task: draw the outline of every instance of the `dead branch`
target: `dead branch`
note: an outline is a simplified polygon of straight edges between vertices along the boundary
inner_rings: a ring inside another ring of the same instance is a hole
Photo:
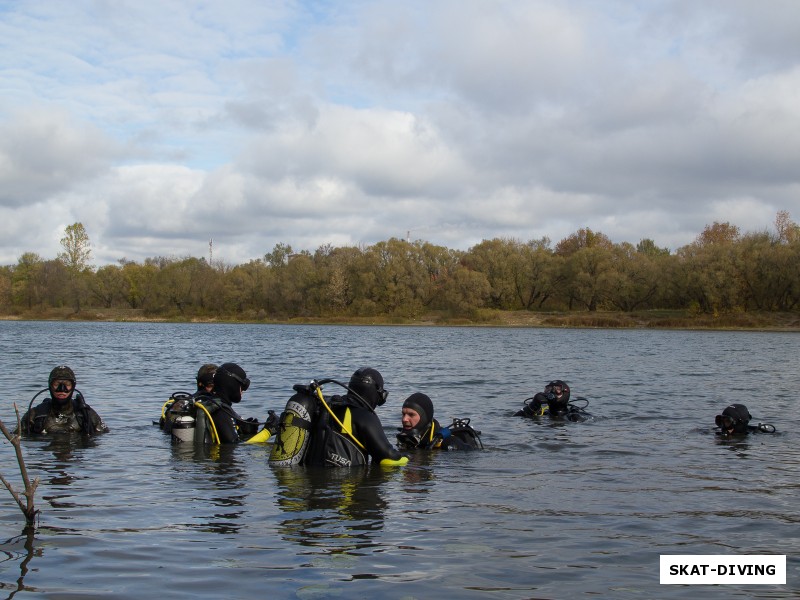
[[[9,491],[21,510],[25,516],[27,526],[32,526],[38,513],[34,505],[34,499],[35,491],[39,483],[38,476],[32,482],[29,477],[22,453],[20,433],[21,431],[21,423],[19,411],[15,402],[14,406],[17,422],[17,427],[14,433],[9,432],[4,423],[0,419],[0,430],[15,449],[16,456],[25,490],[22,494],[16,491],[11,483],[0,472],[0,480]],[[25,497],[24,503],[21,496]]]

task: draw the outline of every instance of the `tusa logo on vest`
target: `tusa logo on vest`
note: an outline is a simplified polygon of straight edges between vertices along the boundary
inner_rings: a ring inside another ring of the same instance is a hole
[[[334,453],[330,453],[327,458],[328,462],[338,466],[347,467],[351,466],[352,462],[351,460]]]

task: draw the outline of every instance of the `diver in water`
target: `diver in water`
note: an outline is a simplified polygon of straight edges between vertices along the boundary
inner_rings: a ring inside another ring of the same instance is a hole
[[[201,395],[209,395],[213,392],[214,386],[214,376],[218,367],[214,364],[205,364],[200,367],[196,376],[197,389],[193,397],[197,397]]]
[[[243,419],[231,406],[242,401],[242,394],[250,387],[250,382],[243,368],[234,363],[225,363],[218,367],[213,376],[213,392],[209,394],[201,394],[196,396],[196,400],[210,416],[213,423],[213,430],[215,434],[210,441],[223,444],[235,443],[247,440],[258,432],[258,421],[254,418]]]
[[[483,448],[480,438],[480,433],[472,428],[469,424],[469,419],[455,419],[450,427],[442,427],[434,417],[434,409],[431,399],[425,394],[418,392],[408,397],[403,404],[402,411],[402,425],[397,436],[398,446],[402,449],[432,449],[455,450],[470,450]]]
[[[370,463],[388,466],[400,466],[408,463],[408,457],[399,452],[388,440],[375,409],[385,403],[388,393],[384,388],[384,381],[380,372],[373,368],[364,367],[355,371],[346,386],[334,380],[313,381],[310,385],[294,385],[296,393],[289,401],[279,423],[277,436],[270,457],[270,464],[274,466],[286,466],[301,465],[347,467],[365,466]],[[324,383],[337,383],[348,390],[344,396],[335,395],[325,400],[321,387]]]
[[[196,388],[195,392],[191,394],[187,392],[174,392],[162,407],[161,415],[158,425],[168,433],[172,431],[172,422],[177,416],[190,413],[194,403],[195,399],[201,396],[211,395],[214,387],[213,381],[214,375],[217,369],[217,365],[213,364],[204,364],[199,369],[196,376]]]
[[[374,463],[403,465],[409,460],[391,445],[387,438],[380,420],[374,409],[384,404],[388,396],[388,391],[384,389],[384,379],[379,371],[370,367],[363,367],[355,371],[349,380],[347,393],[343,396],[335,396],[331,398],[330,407],[335,418],[328,424],[338,436],[329,439],[324,450],[325,464],[334,465],[340,460],[343,466],[355,466],[366,463],[368,455]],[[343,440],[349,443],[344,447],[337,443]]]
[[[44,391],[49,391],[50,396],[34,408],[29,408],[21,420],[21,429],[23,433],[32,433],[36,434],[53,433],[80,432],[87,435],[93,435],[107,432],[108,428],[99,416],[91,407],[87,405],[81,392],[76,390],[76,376],[70,367],[61,365],[54,368],[51,372],[48,379],[48,388],[38,393],[34,398]]]
[[[721,414],[715,417],[715,423],[718,428],[717,435],[726,437],[733,436],[740,436],[758,432],[769,433],[773,433],[776,431],[773,425],[760,423],[756,426],[748,425],[752,417],[747,408],[744,404],[733,403],[726,407]]]
[[[578,398],[587,403],[580,407],[570,403],[570,388],[563,380],[553,380],[546,385],[543,392],[539,392],[531,398],[527,399],[522,410],[518,411],[514,416],[530,417],[549,416],[553,418],[577,422],[586,420],[587,414],[584,409],[588,403],[586,399]]]

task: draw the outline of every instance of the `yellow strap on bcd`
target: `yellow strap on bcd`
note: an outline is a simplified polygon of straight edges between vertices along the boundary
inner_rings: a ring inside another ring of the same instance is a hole
[[[365,447],[354,435],[351,428],[351,417],[349,408],[346,410],[345,417],[346,424],[339,420],[325,400],[322,394],[320,387],[316,387],[316,393],[321,402],[331,416],[340,427],[342,432],[348,435],[349,438],[353,440],[354,443],[362,449],[366,451]]]
[[[353,431],[352,430],[352,423],[351,412],[349,408],[347,408],[345,412],[343,423],[343,427],[349,432]]]

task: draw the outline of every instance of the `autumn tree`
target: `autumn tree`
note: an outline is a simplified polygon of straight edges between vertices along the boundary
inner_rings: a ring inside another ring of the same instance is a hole
[[[731,311],[741,305],[741,285],[736,260],[736,246],[727,236],[717,239],[701,237],[696,242],[678,250],[678,256],[681,267],[679,273],[682,282],[683,292],[690,303],[690,308],[695,307],[700,311],[716,315],[720,313]]]
[[[515,280],[515,264],[517,272],[521,270],[519,266],[521,245],[517,240],[504,238],[495,238],[491,240],[485,240],[469,249],[463,259],[464,265],[471,270],[482,273],[485,277],[489,284],[488,307],[507,310],[517,308],[518,291]]]
[[[563,239],[552,250],[548,238],[524,242],[514,239],[486,239],[465,252],[418,240],[391,239],[368,246],[337,248],[325,243],[314,252],[294,252],[289,244],[279,243],[261,258],[238,266],[210,265],[203,258],[155,256],[140,263],[124,260],[93,270],[88,236],[80,222],[67,227],[62,242],[63,252],[49,261],[32,252],[22,254],[17,264],[0,268],[0,303],[8,311],[75,305],[110,307],[123,302],[152,316],[242,316],[250,318],[309,316],[386,316],[410,317],[437,311],[453,316],[475,316],[476,309],[523,310],[553,309],[632,310],[650,308],[689,309],[713,314],[741,310],[785,311],[800,310],[800,229],[785,210],[776,214],[774,231],[741,234],[738,227],[726,222],[706,226],[693,242],[673,253],[644,238],[635,246],[628,243],[614,244],[603,234],[584,227]]]
[[[65,236],[59,241],[63,248],[63,252],[59,253],[58,258],[71,270],[78,273],[91,269],[90,259],[91,255],[91,246],[89,238],[82,223],[77,222],[65,228]]]
[[[562,257],[554,255],[549,248],[549,241],[546,237],[539,240],[532,240],[524,244],[519,243],[518,250],[511,263],[511,268],[514,285],[515,294],[520,307],[527,310],[531,310],[535,307],[540,308],[552,297],[556,294],[563,282],[563,272],[561,268]]]
[[[116,300],[124,301],[127,285],[127,283],[120,266],[116,265],[106,265],[97,269],[89,284],[89,288],[92,294],[101,304],[105,308],[112,308]]]
[[[605,293],[610,305],[614,308],[628,312],[639,309],[650,307],[650,303],[657,295],[661,281],[661,271],[657,260],[663,259],[666,255],[655,253],[641,252],[628,243],[615,245],[611,255],[612,268],[607,272]]]
[[[613,246],[613,242],[603,233],[593,231],[589,228],[583,228],[558,242],[554,250],[557,255],[566,256],[570,256],[582,249],[587,248],[602,248],[607,250],[611,250]]]
[[[42,273],[44,261],[41,256],[33,252],[27,252],[22,254],[12,272],[11,283],[11,292],[14,303],[25,307],[29,309],[41,302],[44,287],[42,277]]]
[[[325,281],[324,300],[324,305],[335,314],[344,314],[353,303],[355,299],[354,279],[351,275],[355,272],[353,268],[361,254],[357,247],[344,247],[342,248],[320,248],[315,255],[315,261],[322,272],[321,280]]]
[[[86,275],[92,271],[90,262],[91,252],[90,240],[82,223],[78,222],[66,227],[64,236],[60,241],[63,251],[57,257],[66,267],[70,274],[70,286],[75,312],[80,312],[81,304],[87,285]]]
[[[696,244],[702,247],[713,245],[731,244],[737,241],[740,237],[740,231],[738,227],[727,222],[721,223],[715,221],[712,225],[707,225],[701,234],[697,237]]]
[[[291,255],[278,280],[279,284],[277,289],[283,314],[294,316],[309,316],[318,314],[321,298],[326,284],[319,281],[318,276],[311,253],[307,251]]]
[[[422,300],[428,277],[427,273],[416,258],[417,254],[413,245],[404,240],[392,238],[387,241],[378,243],[370,247],[364,254],[371,265],[372,277],[366,278],[368,298],[377,305],[384,314],[398,316],[413,316],[419,314],[423,308]]]
[[[12,280],[12,270],[10,266],[0,267],[0,308],[7,309],[12,305],[12,296],[11,292],[12,286],[11,282]]]
[[[587,228],[583,228],[560,241],[556,246],[555,254],[565,258],[563,271],[564,285],[567,292],[569,308],[573,308],[576,303],[583,306],[590,311],[597,311],[607,295],[606,290],[608,279],[606,275],[613,266],[611,259],[614,245],[606,235]]]
[[[767,232],[744,235],[738,244],[735,261],[738,277],[742,284],[743,303],[746,308],[754,308],[759,310],[778,311],[792,310],[800,301],[800,240],[793,243],[776,242]]]
[[[180,260],[174,260],[160,270],[157,280],[159,284],[158,289],[159,295],[167,300],[168,305],[175,307],[181,315],[185,315],[188,309],[195,308],[202,312],[206,309],[206,299],[210,292],[209,282],[214,276],[216,272],[203,258],[188,257]]]
[[[570,309],[576,304],[581,305],[592,312],[602,308],[602,304],[609,294],[610,273],[613,268],[612,250],[604,246],[587,246],[578,250],[566,258],[565,267],[564,284],[568,294]]]
[[[659,248],[652,239],[647,238],[640,240],[636,247],[636,251],[641,254],[652,257],[665,256],[670,255],[670,248]]]
[[[271,268],[279,268],[287,265],[289,258],[292,254],[292,246],[282,243],[276,244],[271,252],[265,254],[264,260]]]
[[[224,309],[239,312],[253,310],[257,318],[264,318],[272,311],[269,302],[269,291],[275,281],[275,275],[262,259],[250,261],[242,265],[238,265],[225,274],[221,292],[224,302]]]
[[[469,317],[476,311],[485,306],[486,302],[490,295],[491,287],[485,275],[463,266],[456,269],[443,285],[443,304],[446,310],[453,316]]]
[[[788,211],[782,210],[776,214],[775,224],[778,241],[781,243],[791,243],[800,241],[800,225],[792,221]]]

